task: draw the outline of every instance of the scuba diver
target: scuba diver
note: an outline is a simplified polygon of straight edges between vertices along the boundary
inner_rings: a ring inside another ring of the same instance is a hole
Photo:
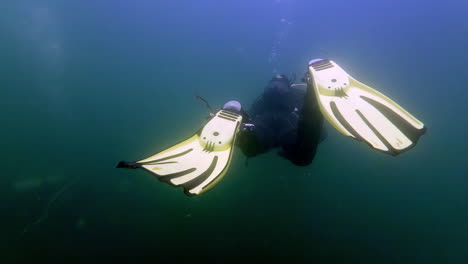
[[[266,86],[263,93],[255,100],[248,113],[243,110],[240,103],[235,101],[231,101],[225,104],[223,109],[242,115],[244,121],[239,132],[235,143],[247,157],[252,157],[269,151],[275,148],[280,148],[278,155],[289,160],[295,165],[304,166],[309,165],[314,158],[319,141],[324,139],[325,135],[322,127],[323,123],[323,118],[316,102],[312,97],[314,92],[310,89],[295,88],[302,85],[293,85],[294,80],[287,79],[285,74],[274,76]]]
[[[314,158],[319,143],[327,137],[323,127],[324,118],[334,127],[344,135],[366,143],[373,149],[395,156],[414,147],[426,130],[426,126],[389,98],[364,84],[359,82],[349,75],[332,60],[316,59],[309,62],[307,71],[301,84],[296,84],[284,75],[276,75],[269,81],[262,95],[257,98],[247,113],[238,101],[228,101],[222,109],[212,114],[210,120],[193,136],[173,146],[147,158],[136,162],[120,162],[116,168],[141,168],[155,175],[159,180],[175,186],[182,186],[186,195],[199,195],[214,187],[227,172],[235,145],[239,147],[246,157],[252,157],[279,148],[278,154],[296,165],[303,166],[309,165]],[[305,86],[305,91],[296,87]]]

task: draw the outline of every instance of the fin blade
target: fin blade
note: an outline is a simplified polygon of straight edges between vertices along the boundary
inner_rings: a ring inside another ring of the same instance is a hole
[[[388,120],[397,127],[399,131],[401,131],[404,136],[414,144],[418,141],[419,137],[423,135],[426,131],[425,125],[418,120],[414,118],[404,114],[403,115],[397,112],[393,109],[389,107],[385,104],[382,104],[378,101],[371,99],[373,98],[368,98],[361,96],[363,100],[364,100],[369,104],[376,109]]]
[[[425,132],[426,128],[422,122],[417,119],[396,103],[381,93],[356,80],[348,74],[338,65],[334,62],[329,60],[319,60],[309,65],[309,71],[317,100],[323,115],[332,125],[344,135],[353,137],[358,140],[366,142],[373,148],[392,155],[396,155],[414,147],[418,140]]]
[[[339,118],[340,123],[348,129],[348,130],[353,131],[353,134],[357,140],[358,139],[367,143],[374,148],[385,152],[389,150],[385,144],[379,138],[374,132],[365,122],[358,113],[353,105],[348,102],[341,102],[336,104],[336,111],[333,112],[337,116],[341,115],[341,118]]]
[[[216,163],[216,167],[212,170],[210,174],[206,176],[203,180],[198,181],[196,186],[191,186],[187,188],[186,193],[190,195],[195,194],[199,195],[207,191],[213,187],[223,178],[227,171],[230,165],[232,158],[232,154],[235,147],[231,147],[230,149],[222,151],[225,153],[218,153],[213,159],[213,163],[217,162]]]
[[[351,86],[355,87],[360,89],[361,96],[363,96],[376,102],[384,106],[393,112],[394,114],[399,116],[416,129],[424,129],[424,124],[419,120],[394,101],[388,97],[374,89],[356,80],[350,76],[350,80]]]
[[[119,163],[120,167],[130,167],[134,166],[142,168],[156,176],[159,180],[174,186],[182,186],[186,195],[198,195],[203,193],[212,188],[226,173],[231,161],[234,143],[243,117],[225,110],[221,110],[197,133],[191,137],[171,147],[149,157],[134,163]]]
[[[320,107],[321,111],[324,116],[329,122],[331,124],[340,132],[346,136],[352,137],[356,138],[356,133],[354,133],[353,129],[349,129],[351,128],[345,124],[347,123],[341,121],[341,117],[343,117],[339,114],[336,114],[336,101],[335,101],[330,98],[324,97],[320,103]]]
[[[363,102],[360,107],[359,112],[361,117],[368,126],[373,130],[374,134],[378,136],[381,140],[387,146],[389,150],[397,152],[397,151],[402,150],[412,145],[412,141],[393,123],[383,114],[376,108],[370,104]]]
[[[376,130],[376,134],[380,134],[388,144],[391,152],[388,154],[396,155],[412,148],[418,141],[421,136],[426,132],[426,128],[424,124],[413,116],[403,108],[392,100],[381,93],[363,84],[355,81],[364,87],[355,91],[359,91],[357,95],[362,102],[360,106],[361,111],[371,126]]]

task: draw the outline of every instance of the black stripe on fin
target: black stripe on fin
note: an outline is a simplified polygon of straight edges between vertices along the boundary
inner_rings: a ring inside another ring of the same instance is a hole
[[[334,102],[330,102],[330,104],[332,111],[336,118],[346,130],[356,138],[357,140],[362,141],[369,145],[370,147],[375,149],[373,145],[360,135],[347,121],[342,115],[341,113]],[[357,113],[361,118],[370,128],[382,142],[389,150],[389,151],[378,150],[387,153],[391,155],[397,155],[396,151],[383,137],[357,109],[356,111]]]
[[[223,113],[221,113],[217,116],[222,116],[227,118],[234,119],[234,120],[238,118],[236,117],[231,116],[233,115],[227,115]]]
[[[319,71],[334,67],[332,63],[328,60],[322,60],[311,64],[310,66],[311,66],[317,71]]]
[[[330,102],[330,106],[334,115],[336,118],[340,123],[350,134],[354,136],[356,140],[364,142],[370,146],[370,147],[375,149],[373,145],[360,135],[349,123],[342,115],[338,108],[337,107],[335,102]],[[378,132],[365,118],[359,111],[356,111],[361,118],[366,123],[382,142],[386,145],[389,150],[394,150],[385,139],[382,139],[382,136]],[[395,152],[379,150],[392,155],[396,155],[393,153]]]
[[[175,185],[169,181],[175,178],[181,177],[190,173],[191,173],[197,169],[195,168],[191,168],[189,169],[175,173],[162,176],[163,175],[158,175],[158,179],[161,181],[166,182],[172,185]]]
[[[396,113],[390,108],[381,103],[370,98],[365,96],[359,96],[364,100],[377,109],[381,113],[391,122],[407,137],[415,144],[416,144],[419,138],[425,133],[427,129],[425,126],[421,129],[419,129],[413,126],[402,117]]]
[[[202,190],[206,188],[216,180],[220,175],[224,174],[229,167],[230,161],[230,159],[232,155],[234,148],[235,147],[231,147],[230,150],[228,161],[223,169],[213,180],[208,183],[203,187],[202,186]],[[236,127],[234,131],[237,131],[238,127],[240,126],[240,122],[237,122],[236,125]],[[236,139],[236,133],[234,132],[234,139],[232,144],[234,144],[234,143]],[[217,159],[217,156],[216,157]]]
[[[369,144],[347,121],[342,115],[338,108],[337,109],[336,103],[332,101],[330,104],[331,109],[335,117],[346,130],[352,135],[356,138],[356,140],[365,142]]]
[[[321,71],[326,69],[333,68],[333,64],[332,66],[331,64],[323,67],[319,67],[315,68],[315,67],[313,68],[317,71]]]
[[[223,119],[235,122],[236,120],[225,116],[223,115],[219,115],[217,116]]]
[[[357,113],[366,124],[373,132],[378,138],[388,149],[388,151],[386,151],[380,150],[382,151],[389,154],[393,156],[395,156],[400,153],[395,149],[375,127],[371,124],[359,110],[356,110]]]
[[[177,154],[163,158],[155,160],[144,162],[139,163],[139,164],[144,165],[157,165],[153,163],[156,163],[167,160],[174,158],[180,157],[185,155],[192,151],[194,149],[192,148]]]
[[[184,188],[185,193],[189,195],[194,195],[188,192],[191,190],[204,182],[212,173],[216,167],[218,160],[218,156],[215,156],[213,159],[211,164],[206,171],[201,174],[193,179],[183,184],[182,184]]]
[[[231,118],[235,118],[239,117],[239,115],[235,113],[224,110],[222,110],[220,114],[224,114],[225,115],[233,117]]]
[[[330,60],[326,59],[322,59],[322,60],[317,61],[309,65],[310,66],[314,66],[314,67],[318,66],[322,66],[322,65],[330,63]]]

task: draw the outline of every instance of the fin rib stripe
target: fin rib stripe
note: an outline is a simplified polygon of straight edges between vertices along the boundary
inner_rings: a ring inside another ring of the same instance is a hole
[[[333,113],[336,118],[340,123],[350,134],[354,136],[356,140],[366,142],[367,144],[367,141],[350,125],[342,115],[338,108],[337,109],[336,103],[332,101],[331,103],[330,101],[330,106]]]
[[[311,66],[317,71],[319,71],[327,69],[334,67],[332,63],[328,60],[323,60],[316,62],[310,65]]]
[[[400,153],[387,141],[383,135],[379,133],[379,132],[365,117],[359,110],[356,110],[357,113],[366,124],[373,132],[379,139],[388,149],[388,151],[382,151],[389,154],[395,156]]]
[[[234,112],[227,110],[223,110],[225,109],[221,110],[222,113],[226,113],[237,116],[241,116],[240,115]]]
[[[175,173],[162,176],[155,173],[158,177],[160,181],[166,182],[170,184],[175,186],[174,184],[170,182],[170,180],[186,175],[190,173],[191,173],[197,169],[195,168],[191,168],[189,169]]]
[[[361,98],[374,107],[380,112],[392,123],[407,137],[415,144],[416,144],[420,136],[422,136],[426,131],[426,127],[419,129],[415,127],[408,122],[402,117],[391,109],[384,105],[370,98],[364,96],[360,96]]]
[[[233,117],[234,118],[238,118],[239,116],[239,115],[234,113],[225,111],[221,111],[220,115],[221,114],[222,114]]]
[[[231,147],[230,149],[228,161],[225,165],[222,171],[211,181],[201,188],[203,190],[209,187],[212,183],[216,182],[221,175],[224,175],[229,167],[234,147]],[[236,131],[237,131],[240,125],[240,122],[236,122],[236,126],[234,134],[234,138],[232,144],[233,146],[236,139],[236,135],[237,135]],[[214,157],[217,158],[217,156]]]
[[[234,119],[234,120],[238,118],[236,117],[234,117],[230,115],[226,115],[221,113],[217,116],[222,116],[230,119]]]
[[[204,182],[213,172],[216,167],[217,162],[218,160],[218,156],[215,156],[212,161],[211,164],[207,170],[198,176],[191,180],[183,184],[185,191],[189,191],[194,188],[198,186]]]
[[[228,162],[225,167],[218,175],[209,182],[202,187],[202,190],[206,188],[207,187],[225,172],[226,167],[230,164]],[[213,158],[217,160],[218,158],[218,156],[216,156]],[[230,156],[232,152],[233,147],[231,150]]]
[[[231,112],[226,111],[222,111],[218,114],[223,115],[231,116],[232,118],[236,118],[240,116]]]
[[[158,165],[153,163],[159,163],[157,162],[168,160],[170,159],[179,157],[187,154],[192,151],[193,151],[193,148],[192,148],[177,154],[163,158],[155,160],[145,162],[141,162],[138,164],[145,165]]]
[[[208,152],[212,152],[214,149],[214,142],[212,142],[210,141],[207,146],[206,152],[207,151]]]
[[[233,121],[233,122],[237,120],[230,118],[220,115],[217,116],[219,117],[226,120]]]
[[[325,68],[332,67],[334,66],[330,63],[324,63],[326,64],[317,65],[313,66],[315,65],[311,66],[315,69],[320,69]]]
[[[203,150],[205,152],[213,152],[215,147],[215,142],[209,141],[205,146]]]
[[[315,67],[313,68],[317,71],[321,71],[326,69],[333,68],[333,65],[329,65],[331,66],[323,67],[319,67],[321,68]]]
[[[325,59],[318,61],[311,64],[311,66],[319,66],[330,63],[330,60],[326,59]]]
[[[372,148],[375,148],[351,126],[342,115],[336,105],[335,102],[331,102],[330,105],[333,113],[342,126],[359,141],[365,142],[367,144]],[[366,124],[376,135],[389,150],[390,151],[379,150],[386,153],[393,155],[394,155],[398,154],[394,148],[385,139],[370,123],[362,114],[359,110],[356,110],[357,113]]]

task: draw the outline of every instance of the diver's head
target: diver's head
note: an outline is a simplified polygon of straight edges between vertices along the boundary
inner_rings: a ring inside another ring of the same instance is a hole
[[[240,114],[242,109],[241,104],[237,101],[229,101],[223,105],[223,110],[225,110]]]
[[[281,103],[285,98],[285,97],[289,95],[291,82],[284,74],[280,74],[282,75],[275,75],[269,82],[265,88],[264,93],[264,99],[272,103]]]

